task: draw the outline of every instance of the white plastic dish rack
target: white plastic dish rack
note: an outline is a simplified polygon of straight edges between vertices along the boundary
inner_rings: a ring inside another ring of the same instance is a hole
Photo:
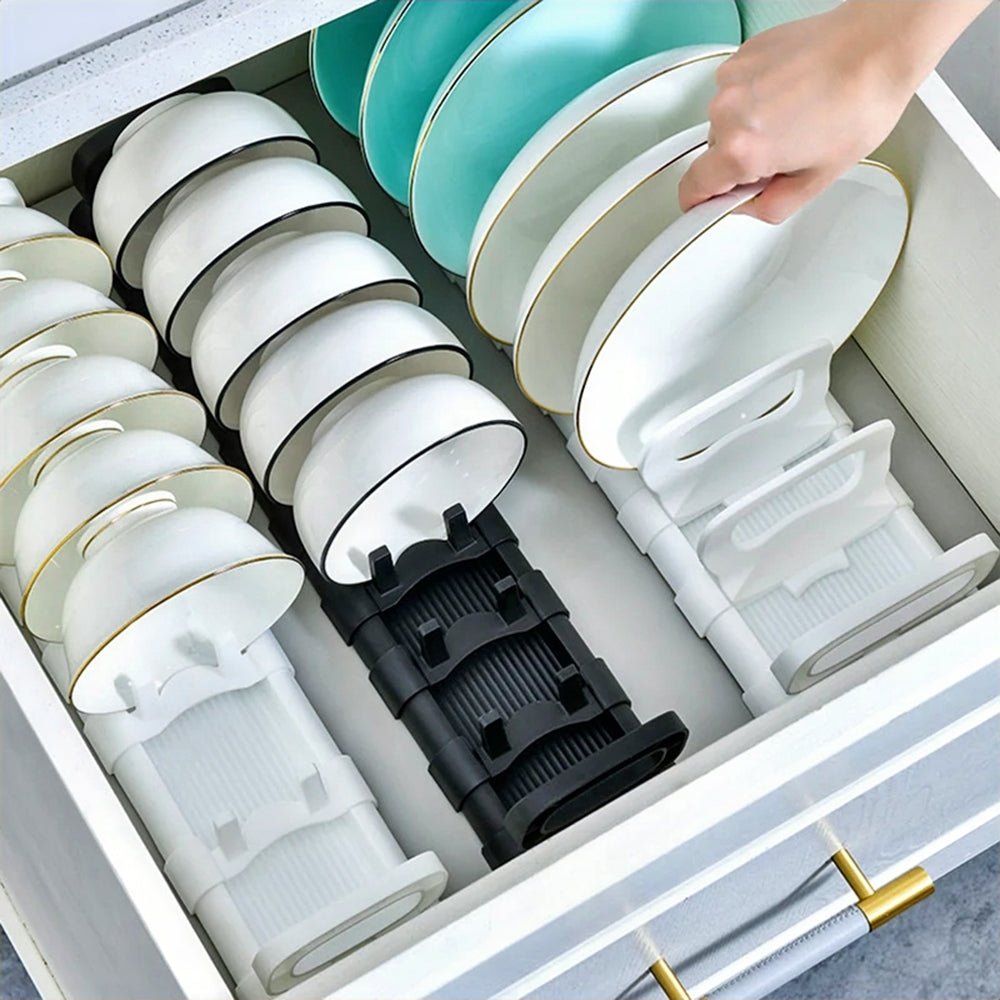
[[[186,668],[161,686],[135,690],[122,678],[132,710],[84,717],[84,732],[108,773],[114,776],[142,819],[164,862],[164,870],[188,911],[200,920],[234,978],[238,997],[253,1000],[286,990],[328,963],[438,899],[447,877],[435,854],[425,852],[408,861],[378,811],[373,794],[349,757],[340,752],[295,680],[291,664],[271,633],[266,633],[242,654],[235,648],[215,650],[217,661]],[[49,644],[43,648],[42,661],[57,684],[67,667],[61,644]]]
[[[673,591],[677,605],[698,634],[712,643],[741,687],[749,711],[759,715],[975,588],[992,568],[997,551],[985,536],[976,536],[944,553],[911,508],[912,502],[889,472],[893,424],[884,420],[856,432],[848,416],[829,393],[830,346],[818,345],[768,365],[665,424],[650,444],[638,473],[619,472],[598,466],[581,448],[569,419],[554,418],[568,440],[568,449],[590,480],[597,483],[618,512],[618,520],[640,551],[647,555]]]
[[[611,470],[598,464],[581,448],[571,416],[550,415],[567,440],[567,449],[590,481],[598,485],[616,510],[619,523],[672,589],[677,605],[699,636],[709,640],[741,687],[748,710],[758,716],[974,590],[992,569],[998,551],[986,535],[977,535],[944,552],[914,512],[912,502],[889,472],[893,424],[884,420],[855,432],[851,420],[829,392],[832,347],[821,343],[778,359],[665,423],[651,438],[638,471]]]

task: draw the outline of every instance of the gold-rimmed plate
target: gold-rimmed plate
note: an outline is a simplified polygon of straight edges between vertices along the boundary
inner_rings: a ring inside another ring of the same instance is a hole
[[[464,276],[475,226],[490,193],[518,152],[548,119],[589,87],[628,64],[667,49],[708,42],[738,44],[741,30],[736,5],[728,1],[708,3],[692,0],[664,3],[659,0],[592,0],[584,5],[572,0],[520,0],[480,34],[444,81],[422,127],[410,176],[409,199],[415,233],[432,257],[449,271]]]
[[[772,227],[738,210],[761,189],[759,184],[704,203],[686,213],[645,249],[612,289],[589,329],[577,366],[575,420],[579,440],[592,459],[611,468],[632,469],[639,465],[647,441],[658,426],[741,378],[791,352],[823,340],[838,348],[860,324],[890,277],[905,241],[909,218],[908,197],[898,176],[882,163],[861,162],[785,223]]]

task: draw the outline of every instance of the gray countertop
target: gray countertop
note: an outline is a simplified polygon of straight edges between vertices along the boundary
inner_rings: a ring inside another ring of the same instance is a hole
[[[295,37],[369,0],[179,0],[165,12],[97,41],[82,33],[83,46],[30,72],[5,78],[0,67],[0,171],[165,95]],[[17,7],[0,5],[0,30],[6,34],[17,30]],[[54,9],[60,0],[34,0]]]

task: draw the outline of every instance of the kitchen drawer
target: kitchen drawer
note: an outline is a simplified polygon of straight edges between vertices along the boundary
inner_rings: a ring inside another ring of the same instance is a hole
[[[488,872],[467,822],[446,805],[409,733],[385,711],[360,661],[339,639],[309,587],[275,630],[317,712],[372,786],[384,817],[407,853],[434,849],[451,873],[450,893],[441,903],[287,992],[288,999],[653,996],[649,965],[664,954],[694,994],[752,997],[777,984],[779,973],[867,931],[851,890],[829,860],[842,846],[850,850],[877,887],[919,864],[936,877],[1000,838],[1000,776],[995,765],[1000,709],[1000,584],[994,583],[762,717],[751,719],[736,685],[710,646],[693,634],[652,565],[635,550],[600,491],[580,473],[555,426],[518,395],[507,358],[473,329],[461,291],[421,253],[402,215],[365,172],[356,143],[329,122],[302,75],[269,91],[318,141],[324,162],[353,188],[371,213],[374,234],[398,255],[424,288],[425,305],[452,327],[473,353],[477,376],[515,409],[531,440],[526,464],[498,505],[521,539],[525,553],[552,581],[590,647],[609,662],[643,719],[675,708],[692,730],[690,746],[679,764],[494,872]],[[891,285],[835,365],[833,391],[858,424],[888,415],[898,424],[894,471],[933,534],[945,545],[1000,523],[995,388],[1000,371],[996,321],[1000,246],[985,234],[1000,232],[1000,157],[937,77],[929,81],[882,152],[914,194],[909,244]],[[0,914],[48,998],[229,998],[232,988],[207,942],[171,892],[148,840],[116,787],[106,777],[10,613],[0,610]],[[74,199],[64,191],[41,206],[65,218]],[[63,149],[31,161],[55,176]],[[243,66],[242,83],[269,63]],[[9,572],[0,587],[11,603]]]

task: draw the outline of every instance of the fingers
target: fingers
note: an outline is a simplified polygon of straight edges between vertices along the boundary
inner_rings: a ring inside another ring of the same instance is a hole
[[[808,170],[792,175],[781,175],[773,178],[759,195],[740,209],[741,214],[746,214],[770,224],[779,224],[785,221],[828,186],[836,176],[823,172]]]
[[[730,141],[713,145],[692,164],[681,180],[678,191],[681,210],[685,211],[711,198],[728,192],[740,185],[761,179],[755,170],[753,160],[742,153],[737,144]]]

